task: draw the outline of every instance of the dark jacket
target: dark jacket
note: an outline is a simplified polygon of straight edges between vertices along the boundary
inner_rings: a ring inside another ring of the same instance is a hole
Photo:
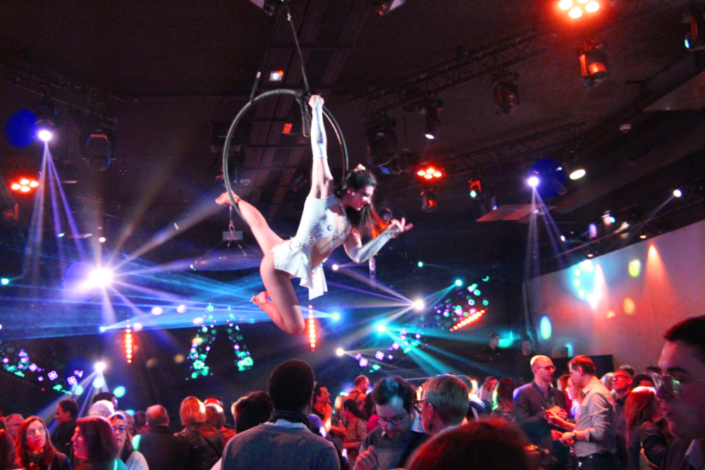
[[[72,418],[70,421],[60,424],[52,431],[50,436],[53,444],[57,451],[62,453],[70,457],[73,455],[73,445],[72,438],[74,434],[76,425],[76,418]]]
[[[664,470],[695,470],[695,468],[690,464],[686,455],[688,449],[693,441],[682,439],[676,439],[668,446],[661,468]]]
[[[665,455],[668,444],[668,439],[663,430],[667,425],[666,419],[663,419],[657,423],[650,421],[645,422],[631,429],[629,433],[628,448],[628,468],[631,470],[639,470],[642,445],[648,460],[656,465],[660,465]]]
[[[149,466],[150,470],[188,470],[188,465],[190,453],[190,446],[189,442],[185,437],[173,435],[168,426],[158,426],[152,429],[146,434],[140,436],[138,451],[144,456]]]
[[[189,463],[187,467],[190,470],[209,470],[222,456],[224,447],[220,433],[215,427],[207,423],[200,423],[191,426],[178,434],[187,439],[189,444],[190,450]]]
[[[15,454],[14,445],[12,440],[6,430],[0,428],[0,470],[10,470],[14,468]]]
[[[71,470],[71,466],[68,459],[64,454],[57,452],[54,457],[52,461],[50,466],[52,470]],[[46,470],[50,467],[44,465],[43,463],[38,463],[38,470]]]
[[[531,441],[542,449],[548,450],[551,456],[554,452],[554,443],[551,434],[552,429],[560,429],[550,425],[544,417],[544,411],[549,409],[556,405],[565,410],[565,394],[554,387],[549,387],[549,397],[544,396],[542,391],[533,381],[515,390],[515,406],[514,411],[517,422],[524,430]],[[556,450],[564,450],[556,445]]]

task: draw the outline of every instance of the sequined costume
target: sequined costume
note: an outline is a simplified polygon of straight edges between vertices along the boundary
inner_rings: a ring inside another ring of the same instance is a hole
[[[346,213],[341,202],[334,194],[324,199],[318,199],[311,196],[307,197],[299,226],[295,237],[272,249],[275,269],[283,271],[301,279],[300,285],[309,288],[309,300],[320,296],[327,291],[327,285],[321,263],[317,267],[312,267],[311,253],[314,246],[318,240],[330,237],[331,252],[342,244],[351,232],[352,227],[346,216],[344,230],[340,232],[335,232],[335,221],[338,216],[330,209],[338,205],[344,215]]]

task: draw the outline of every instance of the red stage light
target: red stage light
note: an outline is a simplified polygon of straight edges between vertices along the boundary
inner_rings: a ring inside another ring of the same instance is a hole
[[[18,181],[12,182],[10,185],[10,189],[17,192],[18,191],[22,193],[27,193],[37,188],[39,184],[36,180],[32,180],[27,178],[22,178]]]
[[[426,182],[434,182],[439,180],[443,178],[444,174],[442,169],[436,166],[432,165],[423,166],[417,170],[417,176],[421,179]]]

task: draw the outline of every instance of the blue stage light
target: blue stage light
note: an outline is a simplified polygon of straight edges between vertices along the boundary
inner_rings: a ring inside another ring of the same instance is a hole
[[[340,318],[340,314],[338,312],[334,312],[331,316],[331,317],[334,321],[338,321]]]
[[[377,331],[381,333],[385,332],[386,330],[386,326],[383,324],[379,324],[377,327]]]
[[[10,282],[11,281],[7,278],[3,278],[1,279],[0,280],[0,284],[2,284],[4,286],[8,285]]]
[[[456,279],[455,281],[455,285],[458,286],[462,286],[462,282],[463,283],[461,279]]]
[[[126,390],[124,386],[119,386],[114,389],[113,394],[114,394],[116,398],[120,398],[124,396],[126,392]]]

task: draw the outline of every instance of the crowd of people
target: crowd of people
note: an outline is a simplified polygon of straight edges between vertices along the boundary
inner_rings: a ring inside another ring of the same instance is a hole
[[[385,470],[471,469],[622,470],[653,469],[676,470],[705,469],[705,315],[679,322],[667,331],[658,366],[651,366],[641,374],[626,364],[599,379],[592,359],[582,355],[571,358],[566,375],[558,376],[551,358],[535,354],[530,361],[533,380],[517,388],[512,378],[487,376],[481,386],[464,376],[444,374],[429,378],[417,388],[398,375],[379,379],[370,392],[370,379],[361,375],[354,380],[355,388],[334,402],[326,385],[316,381],[312,368],[305,361],[289,360],[278,365],[270,374],[266,391],[254,391],[231,405],[235,426],[227,425],[223,402],[216,398],[185,397],[179,410],[180,430],[173,433],[166,408],[157,404],[132,416],[117,409],[117,399],[107,392],[96,395],[86,417],[80,417],[77,402],[68,398],[58,402],[51,433],[40,417],[11,414],[0,421],[0,470],[18,469],[35,470],[145,470],[326,469]]]

